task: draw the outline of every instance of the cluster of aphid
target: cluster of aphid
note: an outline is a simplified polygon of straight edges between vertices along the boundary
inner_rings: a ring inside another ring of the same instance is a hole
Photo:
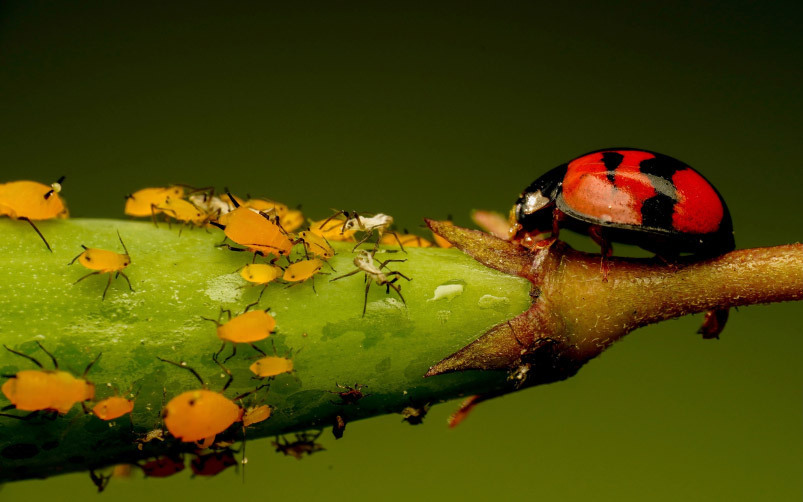
[[[218,227],[226,237],[222,245],[234,251],[253,253],[253,259],[238,272],[252,286],[263,286],[259,296],[238,315],[222,309],[217,319],[203,318],[214,323],[222,347],[211,357],[228,377],[220,392],[210,390],[199,374],[183,362],[159,360],[190,372],[201,383],[199,388],[182,392],[163,405],[162,420],[167,431],[181,443],[193,443],[197,446],[191,465],[194,475],[213,475],[234,464],[229,431],[234,424],[241,424],[243,438],[246,427],[269,419],[272,410],[268,404],[244,405],[242,400],[270,386],[266,383],[230,399],[224,395],[234,378],[224,364],[236,354],[237,344],[248,344],[262,356],[248,367],[256,379],[271,379],[294,370],[292,358],[267,353],[255,344],[268,338],[276,331],[276,320],[267,309],[257,308],[268,285],[275,282],[284,282],[289,287],[311,279],[314,291],[314,278],[336,253],[329,241],[354,242],[354,270],[330,280],[334,281],[362,272],[366,282],[363,312],[365,316],[368,292],[372,283],[392,289],[404,303],[398,278],[411,279],[400,272],[389,270],[388,264],[406,260],[396,259],[377,260],[375,256],[381,245],[398,246],[401,252],[406,247],[430,247],[433,243],[416,235],[395,233],[390,229],[394,218],[381,213],[370,216],[341,210],[326,219],[306,223],[302,212],[271,200],[236,197],[227,191],[221,198],[211,189],[195,189],[179,185],[162,188],[145,188],[126,197],[125,214],[134,217],[150,217],[156,226],[160,220],[179,223],[183,227]],[[37,342],[38,347],[53,361],[54,370],[46,370],[36,358],[5,346],[6,350],[35,364],[38,368],[7,375],[1,390],[11,403],[3,409],[2,416],[25,420],[40,414],[56,417],[68,413],[76,403],[100,420],[113,421],[133,412],[136,395],[132,389],[96,401],[95,385],[85,377],[100,356],[90,363],[79,378],[59,368],[56,358]],[[60,194],[62,179],[49,186],[27,180],[0,184],[0,215],[29,222],[51,252],[51,246],[33,222],[69,216]],[[102,294],[104,300],[114,277],[122,276],[133,293],[134,289],[124,271],[132,262],[128,249],[118,233],[123,253],[87,247],[68,264],[78,263],[91,271],[75,283],[97,274],[109,274],[108,280]],[[320,434],[301,433],[293,441],[277,437],[274,445],[278,451],[297,458],[323,450],[315,441]],[[183,453],[175,452],[138,465],[146,475],[157,477],[178,473],[185,468]],[[359,383],[331,391],[339,396],[338,406],[354,404],[365,396]],[[165,432],[158,425],[137,441],[140,450],[146,442],[165,439]],[[338,438],[342,436],[346,421],[338,414],[333,431]],[[110,477],[93,473],[92,479],[101,491]],[[232,352],[221,361],[221,356],[228,343],[232,345]],[[16,415],[4,412],[14,410],[31,412],[26,415]],[[449,248],[449,243],[436,236],[437,244]],[[410,414],[409,423],[418,423]],[[359,248],[367,243],[371,250]],[[265,263],[256,263],[259,256]]]

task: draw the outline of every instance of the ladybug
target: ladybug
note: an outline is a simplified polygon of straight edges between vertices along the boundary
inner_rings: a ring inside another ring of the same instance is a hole
[[[556,240],[561,226],[588,235],[601,246],[603,281],[607,281],[608,266],[607,259],[612,253],[610,241],[633,244],[656,254],[666,260],[671,260],[685,252],[699,259],[711,258],[735,249],[732,221],[724,200],[714,187],[696,170],[684,163],[667,155],[635,148],[610,148],[587,153],[553,169],[531,183],[518,198],[511,212],[510,239],[528,247],[546,247]],[[728,310],[724,309],[707,313],[700,332],[704,338],[717,338],[727,320]],[[538,240],[538,236],[551,230],[551,238]]]

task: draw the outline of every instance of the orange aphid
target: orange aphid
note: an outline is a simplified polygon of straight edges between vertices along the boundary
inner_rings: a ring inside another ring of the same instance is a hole
[[[191,372],[202,384],[203,388],[184,392],[173,398],[166,404],[162,412],[163,421],[166,427],[171,434],[183,442],[213,441],[215,436],[229,428],[233,423],[241,421],[243,414],[243,409],[232,400],[222,394],[230,384],[233,378],[230,372],[222,364],[218,363],[229,377],[221,392],[210,391],[196,371],[183,363],[178,363],[159,358],[160,360]]]
[[[244,413],[242,419],[243,426],[247,427],[253,424],[261,422],[268,419],[271,415],[272,410],[270,406],[265,404],[257,406],[249,407]]]
[[[178,186],[171,186],[169,187],[158,187],[141,189],[126,197],[126,202],[124,211],[126,215],[137,217],[146,217],[161,213],[163,209],[159,208],[166,203],[168,198],[181,199],[185,193],[183,188]]]
[[[354,241],[354,235],[357,231],[356,228],[344,230],[343,227],[346,220],[342,215],[337,217],[316,221],[310,222],[310,231],[315,234],[325,238],[331,241]]]
[[[93,414],[99,418],[106,421],[110,421],[132,412],[134,407],[134,401],[120,396],[112,396],[98,402],[92,409]]]
[[[113,279],[121,275],[127,282],[131,291],[134,291],[128,277],[122,270],[131,263],[131,259],[126,247],[118,231],[118,237],[125,252],[125,254],[118,253],[106,250],[94,248],[88,248],[82,244],[84,251],[75,257],[69,264],[70,266],[77,260],[83,267],[94,271],[80,278],[75,282],[77,283],[93,275],[105,273],[109,273],[109,279],[103,293],[102,298],[104,299]]]
[[[321,236],[310,231],[301,231],[298,235],[306,250],[306,251],[324,259],[328,259],[334,256],[334,250],[324,237]]]
[[[228,213],[224,230],[225,235],[234,242],[247,248],[253,252],[261,254],[288,255],[293,245],[283,228],[267,217],[244,206],[240,206],[232,212]]]
[[[56,370],[24,370],[17,373],[2,385],[2,392],[17,409],[24,411],[55,411],[61,414],[66,414],[76,403],[93,400],[95,392],[95,385],[84,378],[100,355],[88,365],[80,379],[67,372],[58,370],[56,359],[37,342],[39,346],[52,360]],[[43,368],[42,364],[34,358],[25,354],[15,351],[4,345],[8,351],[34,362],[39,368]]]
[[[17,181],[0,184],[0,216],[27,221],[34,229],[47,246],[48,250],[52,251],[47,241],[32,221],[37,221],[68,217],[68,211],[63,200],[59,195],[64,177],[62,177],[56,182],[49,186],[33,181]]]
[[[218,325],[217,332],[218,337],[225,342],[240,343],[250,343],[268,338],[275,328],[276,324],[275,318],[266,311],[258,310],[247,312],[233,318],[225,324]]]
[[[200,209],[190,202],[180,198],[168,197],[165,201],[157,207],[167,216],[177,221],[184,223],[188,223],[197,226],[201,226],[205,224],[209,218],[206,212]]]
[[[220,393],[204,389],[198,389],[184,392],[170,400],[166,405],[163,411],[163,417],[165,425],[170,433],[183,442],[194,442],[215,436],[242,419],[243,409]]]
[[[294,368],[292,359],[290,359],[274,356],[266,356],[254,362],[249,368],[252,373],[261,378],[273,377],[280,374],[292,372]]]
[[[301,260],[292,264],[285,269],[283,277],[283,280],[290,282],[301,282],[309,279],[322,269],[323,264],[322,260],[315,258],[316,259]]]

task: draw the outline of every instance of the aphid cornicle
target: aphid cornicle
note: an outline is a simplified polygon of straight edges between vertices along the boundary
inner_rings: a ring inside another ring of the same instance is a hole
[[[36,364],[41,369],[35,370],[24,370],[12,375],[7,375],[8,379],[2,386],[2,391],[12,404],[2,410],[13,409],[35,412],[42,411],[51,411],[66,415],[76,403],[82,403],[92,400],[95,394],[95,385],[86,379],[86,375],[99,358],[100,354],[87,366],[81,377],[76,377],[69,373],[59,370],[57,359],[37,341],[38,347],[49,356],[53,363],[55,370],[45,370],[43,365],[33,357],[14,350],[4,345],[5,349]],[[27,418],[13,415],[3,414],[1,415],[16,418]]]
[[[45,244],[48,250],[53,251],[44,236],[33,222],[37,221],[61,218],[67,218],[69,213],[63,200],[59,195],[65,177],[63,175],[58,181],[48,186],[34,181],[15,181],[0,184],[0,216],[6,216],[12,219],[27,221],[36,232]]]
[[[113,279],[122,276],[128,284],[131,291],[135,292],[128,277],[122,270],[131,264],[131,258],[121,237],[118,231],[118,238],[126,254],[118,253],[101,249],[91,248],[82,245],[84,251],[75,257],[69,264],[70,266],[77,261],[86,268],[93,271],[76,280],[75,284],[91,276],[105,273],[109,274],[109,279],[101,297],[104,300]]]
[[[690,253],[696,258],[703,259],[720,255],[735,249],[732,221],[724,200],[713,186],[698,172],[686,164],[666,155],[634,148],[611,148],[588,153],[555,168],[537,179],[522,192],[511,211],[510,237],[528,247],[547,246],[558,237],[559,229],[563,227],[587,234],[602,247],[602,280],[607,280],[609,265],[607,259],[612,254],[611,241],[633,244],[655,253],[665,259],[672,260],[681,253]],[[728,310],[719,310],[708,313],[700,332],[706,338],[716,338],[727,320]],[[551,231],[551,238],[538,240],[538,235]]]

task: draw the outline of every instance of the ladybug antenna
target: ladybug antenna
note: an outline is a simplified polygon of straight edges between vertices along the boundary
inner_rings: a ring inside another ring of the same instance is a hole
[[[199,381],[204,389],[206,389],[207,385],[196,371],[192,368],[187,366],[185,361],[179,363],[161,358],[157,356],[160,361],[171,364],[180,368],[190,371]]]
[[[39,341],[36,341],[36,343],[42,351],[46,353],[50,358],[54,364],[54,368],[57,369],[59,368],[56,358],[49,352],[43,347]]]
[[[4,343],[3,347],[10,352],[14,354],[27,359],[31,361],[37,365],[40,368],[44,369],[42,364],[36,359],[31,356],[25,354],[14,350],[10,348],[6,345]]]

